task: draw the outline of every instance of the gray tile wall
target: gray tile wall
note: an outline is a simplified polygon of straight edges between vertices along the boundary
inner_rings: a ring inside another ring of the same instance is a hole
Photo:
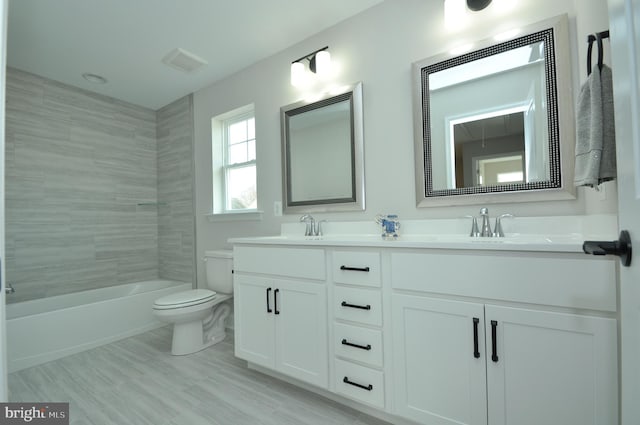
[[[6,133],[6,255],[7,279],[17,291],[7,298],[8,303],[157,278],[160,274],[164,277],[190,281],[193,259],[193,216],[191,183],[192,139],[191,97],[183,99],[158,112],[85,91],[14,69],[7,70]],[[168,175],[158,178],[158,169]]]
[[[193,186],[193,109],[192,94],[172,103],[157,111],[158,180],[159,220],[159,274],[161,278],[190,282],[194,279],[194,262],[195,248],[194,225]]]

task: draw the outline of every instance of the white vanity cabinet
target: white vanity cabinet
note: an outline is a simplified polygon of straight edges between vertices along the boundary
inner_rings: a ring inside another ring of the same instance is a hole
[[[327,295],[324,250],[241,246],[234,249],[234,295],[235,351],[236,356],[257,365],[277,371],[302,381],[324,388],[328,388],[327,301]]]
[[[402,252],[392,254],[392,304],[395,410],[398,415],[423,424],[455,424],[526,425],[552,424],[573,425],[618,423],[617,388],[617,342],[616,319],[607,316],[615,311],[615,262],[571,255],[522,255],[506,254],[491,256],[457,252],[453,254]]]
[[[350,242],[342,241],[277,238],[237,240],[234,250],[235,353],[239,358],[325,390],[343,403],[398,424],[453,425],[618,425],[617,260],[583,255],[576,249],[555,252],[532,243],[532,250],[516,249],[494,248],[493,241],[475,240],[456,246],[428,242],[367,240]]]

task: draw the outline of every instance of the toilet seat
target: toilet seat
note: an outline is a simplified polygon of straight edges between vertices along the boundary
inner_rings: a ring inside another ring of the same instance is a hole
[[[215,299],[217,294],[214,291],[206,289],[193,289],[191,290],[183,291],[167,295],[156,300],[153,307],[156,310],[163,310],[178,309],[195,306],[209,302]]]

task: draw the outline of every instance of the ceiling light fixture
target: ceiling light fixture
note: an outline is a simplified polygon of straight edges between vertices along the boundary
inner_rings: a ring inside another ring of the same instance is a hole
[[[109,81],[106,78],[96,74],[90,73],[83,73],[82,76],[84,79],[92,83],[97,84],[105,84]]]
[[[291,64],[291,72],[290,76],[292,85],[296,87],[300,87],[306,84],[309,80],[309,76],[307,72],[303,61],[307,59],[309,70],[321,78],[325,78],[330,75],[331,69],[331,57],[327,46],[324,47],[302,57],[293,61]]]

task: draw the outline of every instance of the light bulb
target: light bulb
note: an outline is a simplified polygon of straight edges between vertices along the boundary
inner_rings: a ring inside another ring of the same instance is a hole
[[[300,62],[294,62],[291,64],[290,79],[291,85],[295,87],[300,87],[305,84],[306,76],[306,72],[304,64]]]
[[[316,53],[315,58],[316,74],[321,78],[325,78],[331,75],[331,54],[326,50]]]

